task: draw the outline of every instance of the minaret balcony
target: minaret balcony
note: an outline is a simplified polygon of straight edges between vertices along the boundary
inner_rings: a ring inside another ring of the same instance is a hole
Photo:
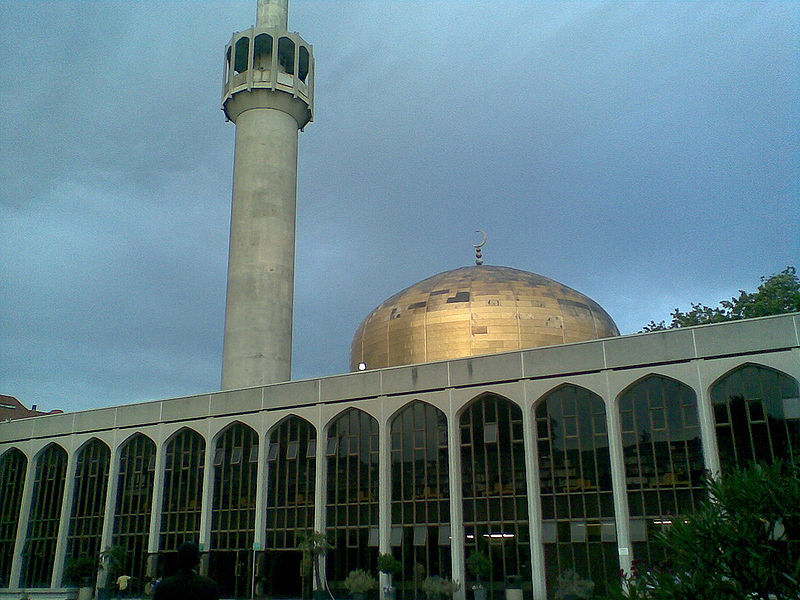
[[[250,91],[254,89],[267,89],[288,93],[306,103],[309,110],[313,112],[313,97],[314,63],[312,46],[307,43],[296,33],[291,33],[275,28],[256,27],[235,34],[226,47],[223,80],[222,106],[237,93]]]

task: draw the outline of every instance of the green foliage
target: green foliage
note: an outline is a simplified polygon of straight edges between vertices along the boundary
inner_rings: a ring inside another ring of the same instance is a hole
[[[98,565],[96,561],[90,557],[86,556],[79,557],[70,559],[66,564],[64,570],[64,579],[66,583],[74,585],[83,586],[91,585],[93,577],[96,576]]]
[[[789,266],[783,272],[766,277],[761,276],[761,284],[756,292],[750,293],[740,290],[738,297],[721,301],[718,307],[713,308],[700,304],[692,303],[690,312],[683,312],[677,308],[671,314],[672,320],[668,326],[664,321],[658,322],[652,321],[643,328],[642,332],[648,332],[713,323],[780,314],[800,311],[800,283],[794,267]]]
[[[475,576],[478,581],[485,579],[489,575],[492,565],[491,561],[487,555],[481,551],[472,552],[466,561],[466,567],[469,572]]]
[[[378,558],[377,565],[378,571],[394,576],[399,574],[402,570],[402,563],[389,553],[385,554],[380,554]]]
[[[320,590],[324,589],[322,582],[320,563],[320,559],[328,553],[333,547],[330,543],[325,533],[314,531],[310,531],[305,534],[298,545],[298,549],[301,553],[300,572],[303,590],[303,597],[307,597],[308,587],[307,582],[309,577],[313,572],[316,582],[316,589]]]
[[[363,594],[372,590],[377,589],[378,585],[377,581],[372,575],[361,569],[357,569],[350,572],[344,581],[344,584],[347,590],[352,594]]]
[[[571,569],[567,569],[558,576],[557,580],[555,596],[557,600],[561,600],[569,598],[580,598],[584,599],[591,598],[594,590],[595,584],[591,579],[583,579],[578,573]]]
[[[454,592],[460,588],[459,584],[449,579],[443,578],[439,576],[432,576],[425,579],[422,584],[422,589],[431,600],[451,598]]]
[[[125,568],[127,560],[127,552],[121,545],[113,545],[99,553],[99,567],[106,570],[106,577],[109,581],[113,579],[117,573],[121,573]]]
[[[615,600],[671,600],[675,598],[690,598],[698,600],[797,600],[800,587],[800,465],[777,464],[772,466],[753,465],[717,480],[707,480],[708,498],[693,515],[678,520],[661,534],[656,542],[662,546],[667,560],[662,564],[632,572],[623,585],[610,590],[608,598]]]

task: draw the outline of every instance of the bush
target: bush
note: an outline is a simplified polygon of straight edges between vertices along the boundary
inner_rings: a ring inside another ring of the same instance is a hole
[[[450,598],[456,590],[458,590],[460,586],[452,580],[446,579],[439,576],[432,576],[425,579],[422,584],[422,589],[430,599],[434,600],[438,598]]]
[[[377,588],[378,586],[377,581],[372,575],[361,569],[357,569],[350,572],[344,581],[344,585],[351,594],[362,594]]]
[[[377,565],[378,571],[394,576],[399,574],[402,570],[402,563],[391,554],[387,553],[379,555]]]
[[[66,583],[83,587],[92,584],[92,578],[97,574],[97,565],[94,560],[86,556],[72,558],[66,563],[64,571],[64,579]]]
[[[489,575],[492,565],[488,556],[484,553],[480,551],[474,551],[468,558],[466,562],[466,567],[469,572],[475,576],[478,581],[485,579]]]

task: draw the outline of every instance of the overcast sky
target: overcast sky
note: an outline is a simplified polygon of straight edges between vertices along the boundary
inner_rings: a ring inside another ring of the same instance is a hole
[[[800,263],[800,2],[748,2],[357,2],[296,0],[290,5],[290,26],[314,46],[317,70],[315,119],[300,136],[293,378],[305,378],[346,372],[351,338],[361,320],[384,298],[432,274],[472,263],[476,229],[486,230],[485,262],[528,270],[559,280],[600,302],[627,335],[693,301],[714,304],[742,289],[755,290],[760,277]],[[45,409],[77,410],[217,390],[220,383],[234,133],[219,108],[224,47],[231,34],[254,23],[256,2],[50,2],[1,0],[0,13],[0,392]]]

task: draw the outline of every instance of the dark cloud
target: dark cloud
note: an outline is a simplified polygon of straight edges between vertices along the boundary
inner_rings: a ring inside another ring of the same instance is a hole
[[[294,377],[309,377],[346,371],[350,340],[360,320],[385,297],[436,272],[470,263],[473,230],[488,231],[487,261],[542,273],[586,293],[602,304],[627,334],[691,301],[712,302],[758,284],[758,277],[797,263],[800,252],[799,126],[800,62],[796,45],[800,11],[795,3],[298,2],[291,5],[290,27],[314,44],[317,68],[315,121],[301,135],[298,204]],[[78,409],[217,389],[220,371],[234,130],[219,110],[223,48],[231,33],[252,24],[256,2],[22,2],[2,0],[0,95],[2,115],[1,189],[0,390],[46,408]]]

